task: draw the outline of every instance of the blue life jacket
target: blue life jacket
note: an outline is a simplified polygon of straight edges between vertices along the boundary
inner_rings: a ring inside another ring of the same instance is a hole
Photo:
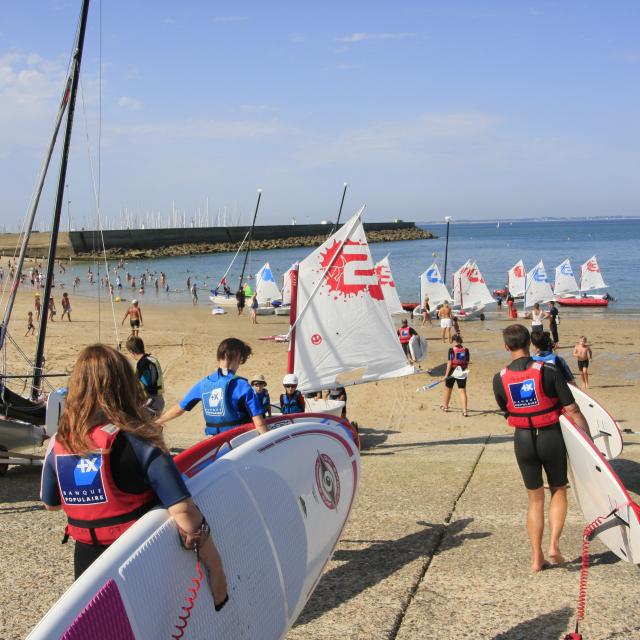
[[[264,388],[261,392],[255,392],[260,404],[264,410],[265,414],[269,408],[270,404],[270,397],[268,391]]]
[[[282,414],[287,414],[300,413],[304,411],[304,403],[299,400],[303,400],[302,395],[298,390],[291,396],[287,394],[281,394],[280,399],[281,410]],[[301,404],[303,408],[301,409]]]
[[[225,374],[219,369],[215,373],[205,379],[202,383],[202,407],[206,425],[205,430],[206,435],[214,435],[251,421],[251,417],[245,408],[236,408],[232,406],[230,387],[231,381],[239,377],[232,372]]]
[[[531,356],[534,361],[545,362],[553,364],[556,364],[557,356],[552,352],[546,351],[542,351],[535,355]]]

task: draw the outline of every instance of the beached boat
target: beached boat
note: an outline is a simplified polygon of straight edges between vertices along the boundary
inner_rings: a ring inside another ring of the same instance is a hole
[[[422,306],[426,297],[429,296],[429,305],[432,313],[441,305],[446,301],[452,305],[453,299],[445,284],[435,261],[431,266],[422,273],[419,278],[420,282],[420,303],[413,311],[413,317],[421,318],[425,315]]]
[[[595,307],[607,307],[612,298],[608,293],[602,294],[590,294],[587,292],[606,288],[607,286],[603,279],[597,260],[596,256],[592,256],[588,261],[581,265],[581,270],[580,287],[576,285],[573,291],[580,291],[580,296],[564,296],[557,298],[557,303],[563,306],[592,308]]]
[[[487,305],[495,302],[475,261],[468,260],[464,265],[455,272],[452,278],[452,295],[454,308],[453,313],[459,320],[466,320],[476,318],[484,320],[484,311]]]
[[[389,312],[391,316],[400,316],[407,313],[403,307],[398,295],[390,265],[389,257],[388,255],[375,265],[375,272],[379,280]]]
[[[528,307],[532,307],[537,303],[545,303],[554,300],[555,296],[552,288],[548,280],[546,270],[542,260],[537,265],[526,274],[526,282],[524,294],[524,304],[525,312]]]

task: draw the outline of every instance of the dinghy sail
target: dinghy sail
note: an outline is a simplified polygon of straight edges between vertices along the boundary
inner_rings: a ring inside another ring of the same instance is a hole
[[[454,304],[464,310],[468,309],[477,310],[483,308],[487,305],[495,302],[476,263],[472,261],[467,261],[454,275],[454,293],[453,291]]]
[[[268,262],[256,273],[256,288],[258,304],[262,306],[270,304],[273,300],[281,300],[282,295],[280,290],[276,284],[271,268]]]
[[[581,266],[581,270],[580,291],[583,293],[594,290],[606,288],[607,286],[603,279],[597,260],[595,255]]]
[[[525,292],[526,273],[524,264],[521,258],[508,272],[508,292],[514,297],[520,297],[524,296]]]
[[[446,286],[441,275],[437,264],[433,263],[425,272],[420,275],[420,306],[424,303],[425,297],[428,296],[430,306],[434,308],[446,301],[450,303],[454,300]]]
[[[561,264],[556,267],[555,272],[554,292],[555,296],[561,296],[577,292],[579,288],[574,275],[571,264],[569,259],[565,259]]]
[[[416,371],[408,363],[398,339],[371,256],[361,219],[363,208],[310,255],[299,264],[298,273],[292,272],[292,295],[289,364],[289,372],[298,375],[300,392],[308,392],[398,377],[412,374]]]
[[[375,272],[379,280],[390,315],[401,315],[406,313],[402,307],[397,291],[390,266],[389,257],[387,256],[375,265]]]
[[[525,309],[532,306],[537,303],[543,303],[554,299],[554,293],[548,280],[547,274],[544,265],[541,260],[531,271],[527,273],[524,304]]]

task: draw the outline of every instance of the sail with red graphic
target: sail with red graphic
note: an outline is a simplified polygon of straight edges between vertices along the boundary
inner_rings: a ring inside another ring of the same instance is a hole
[[[406,313],[401,304],[393,276],[391,270],[389,257],[387,256],[375,264],[375,271],[380,283],[390,315],[398,315]]]
[[[472,264],[471,260],[467,260],[452,276],[452,294],[454,306],[461,307],[462,309],[464,302],[464,295],[466,292],[466,281],[465,274]]]
[[[579,288],[574,275],[571,264],[569,259],[567,259],[555,268],[554,294],[557,296],[565,295],[575,293]]]
[[[541,260],[532,270],[528,272],[526,277],[525,302],[525,308],[530,307],[537,303],[542,303],[550,301],[555,298],[554,293],[550,284],[548,278],[543,262]]]
[[[293,371],[299,378],[299,390],[306,392],[403,376],[414,373],[414,368],[409,365],[400,344],[371,255],[361,219],[363,208],[317,249],[299,264],[296,305],[298,313],[290,334],[294,339],[291,347],[293,354]]]
[[[595,255],[581,266],[581,272],[580,291],[585,292],[608,287],[607,286],[604,281]]]
[[[523,260],[519,260],[508,272],[508,289],[512,296],[517,297],[523,296],[525,292],[526,271]]]
[[[453,290],[454,304],[462,309],[477,309],[495,302],[495,301],[488,288],[476,262],[468,260],[454,275],[454,286]]]
[[[283,275],[282,300],[282,306],[289,306],[291,303],[291,267]]]

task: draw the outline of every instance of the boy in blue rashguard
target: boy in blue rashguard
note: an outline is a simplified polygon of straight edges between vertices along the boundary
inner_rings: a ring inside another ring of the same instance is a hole
[[[249,345],[236,338],[227,338],[220,343],[217,352],[218,369],[196,383],[179,403],[163,413],[156,422],[163,424],[179,416],[201,402],[205,426],[205,435],[215,435],[252,421],[259,433],[267,433],[267,428],[263,416],[264,411],[262,405],[248,381],[235,373],[240,365],[245,363],[252,351]]]

